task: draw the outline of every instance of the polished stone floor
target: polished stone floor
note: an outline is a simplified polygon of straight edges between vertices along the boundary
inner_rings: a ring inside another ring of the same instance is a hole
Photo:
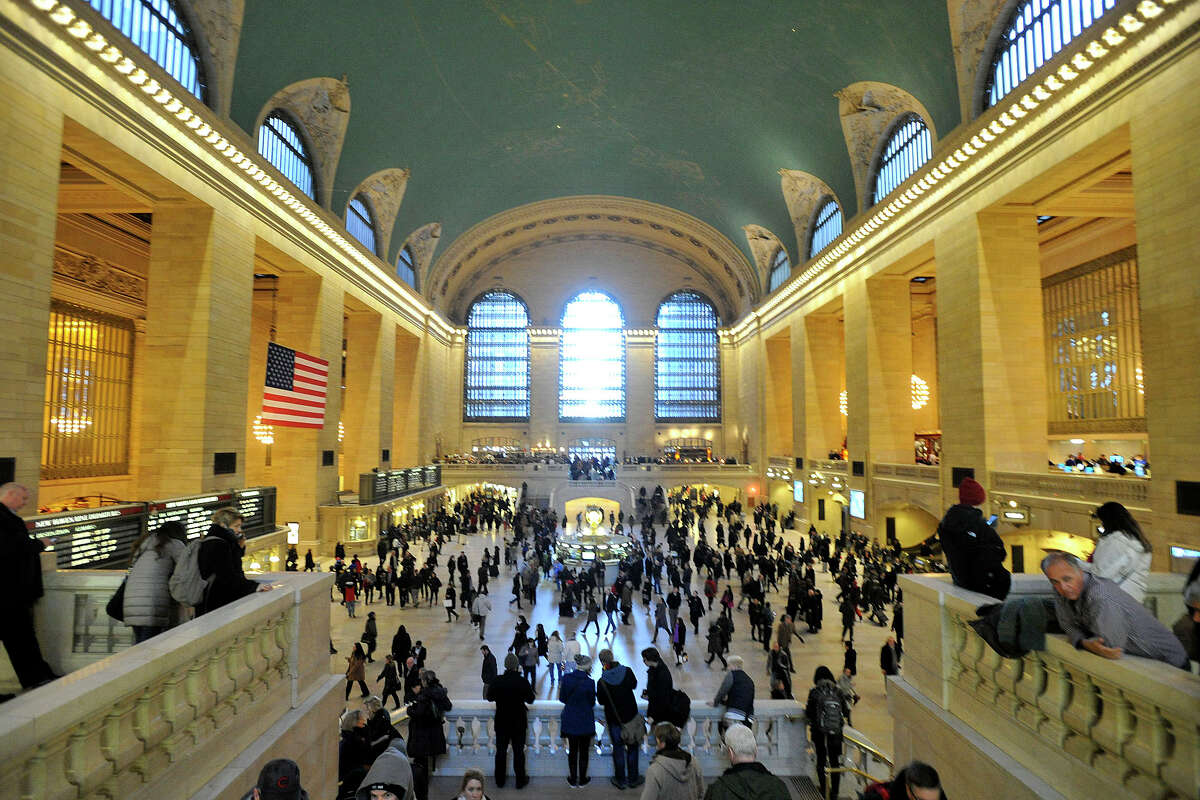
[[[360,602],[354,620],[338,602],[331,602],[332,640],[339,653],[330,657],[331,669],[340,673],[346,668],[344,659],[360,637],[368,611],[376,612],[379,635],[376,663],[368,665],[368,687],[375,692],[383,685],[375,680],[382,668],[383,657],[398,626],[403,623],[414,641],[421,640],[429,651],[427,665],[436,670],[451,699],[481,697],[479,638],[462,608],[459,620],[449,624],[441,606],[402,609],[379,601],[367,606]],[[878,664],[879,651],[890,631],[863,621],[856,626],[855,637],[859,668],[855,686],[862,699],[853,710],[852,722],[879,750],[892,752],[892,726],[886,708],[885,685]],[[557,616],[557,591],[548,579],[540,584],[535,607],[519,610],[509,603],[512,571],[503,569],[489,587],[494,610],[487,620],[484,638],[500,661],[510,643],[518,614],[524,614],[532,628],[543,623],[547,634],[557,629],[565,640],[568,629],[581,629],[587,617],[578,615],[572,622]],[[818,566],[817,579],[825,600],[824,627],[818,634],[804,634],[807,643],[793,642],[792,652],[797,672],[793,677],[793,693],[802,702],[811,686],[813,671],[822,663],[840,675],[844,651],[839,639],[841,619],[834,602],[837,588]],[[641,687],[645,684],[645,671],[639,653],[652,642],[653,624],[641,602],[640,593],[636,593],[631,626],[619,626],[614,636],[597,635],[594,628],[579,638],[583,650],[595,658],[600,649],[608,646],[620,662],[635,667]],[[695,704],[711,701],[724,674],[718,662],[705,666],[707,619],[700,624],[701,636],[688,638],[689,663],[676,667],[665,636],[661,632],[657,642],[677,686],[688,692]],[[766,675],[766,654],[759,643],[750,641],[746,613],[735,611],[735,632],[730,653],[742,655],[760,698],[769,697]],[[450,544],[439,558],[439,577],[445,579],[445,562],[450,554],[466,551],[472,571],[479,565],[483,547],[503,546],[503,533],[483,533],[465,537],[463,545]],[[535,690],[539,700],[556,698],[547,669],[539,667]],[[768,598],[778,614],[786,604],[786,585],[780,584],[785,593],[770,593]],[[787,531],[789,541],[801,538],[795,531]],[[710,518],[703,523],[710,532],[715,520]]]

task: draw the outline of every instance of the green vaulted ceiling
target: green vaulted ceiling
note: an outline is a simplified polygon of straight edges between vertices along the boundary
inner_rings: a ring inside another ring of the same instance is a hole
[[[347,76],[352,101],[349,127],[333,187],[333,209],[340,214],[358,182],[379,169],[408,166],[412,173],[393,237],[392,258],[409,232],[430,221],[443,223],[443,248],[473,225],[513,206],[565,195],[606,194],[638,198],[677,208],[713,225],[748,253],[741,226],[754,222],[776,233],[796,260],[796,240],[779,185],[778,168],[806,170],[831,184],[849,210],[856,206],[851,170],[833,92],[862,79],[891,83],[910,92],[928,109],[939,132],[946,133],[960,122],[946,0],[360,0],[350,3],[315,0],[248,0],[239,51],[231,115],[248,132],[271,95],[293,82],[320,76]]]

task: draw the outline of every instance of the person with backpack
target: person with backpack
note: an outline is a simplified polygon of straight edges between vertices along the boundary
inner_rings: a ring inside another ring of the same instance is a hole
[[[835,682],[832,670],[823,665],[817,668],[814,674],[814,685],[808,694],[805,710],[810,730],[810,737],[816,757],[816,769],[821,797],[837,797],[841,773],[833,773],[829,782],[831,794],[826,795],[826,764],[832,768],[840,765],[843,745],[843,729],[849,710],[845,697]]]
[[[184,541],[186,530],[182,523],[173,520],[165,523],[152,533],[148,532],[133,548],[132,566],[127,577],[123,603],[123,622],[133,628],[134,643],[138,644],[178,623],[180,610],[169,594],[169,579],[186,548]]]
[[[242,565],[242,551],[238,536],[243,518],[234,508],[226,507],[214,511],[211,527],[204,537],[189,544],[172,575],[170,586],[173,598],[196,606],[197,616],[259,591],[268,591],[271,587],[246,578]],[[187,583],[188,599],[183,599],[176,593],[179,582]]]

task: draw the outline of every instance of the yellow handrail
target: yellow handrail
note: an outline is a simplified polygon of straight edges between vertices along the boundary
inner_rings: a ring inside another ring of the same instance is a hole
[[[877,780],[876,777],[854,767],[845,767],[833,768],[827,766],[825,770],[826,775],[824,800],[833,800],[830,795],[831,787],[829,776],[835,773],[853,773],[865,779],[869,782]]]
[[[843,729],[843,738],[851,744],[875,757],[875,758],[888,766],[889,770],[895,767],[891,758],[868,744],[856,738],[848,732]]]

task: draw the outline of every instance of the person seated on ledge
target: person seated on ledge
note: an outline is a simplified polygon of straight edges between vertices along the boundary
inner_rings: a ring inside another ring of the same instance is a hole
[[[1006,549],[999,535],[983,516],[979,507],[986,501],[986,494],[982,486],[972,478],[966,476],[959,485],[959,503],[950,507],[938,527],[938,535],[953,581],[956,586],[1004,600],[1011,586],[1011,575],[1003,565],[1006,555]]]
[[[1110,659],[1118,659],[1124,653],[1161,661],[1188,670],[1190,666],[1185,650],[1174,634],[1143,606],[1109,580],[1097,577],[1084,570],[1078,558],[1068,553],[1052,552],[1041,561],[1041,568],[1057,594],[1055,601],[1056,617],[1072,645]]]

